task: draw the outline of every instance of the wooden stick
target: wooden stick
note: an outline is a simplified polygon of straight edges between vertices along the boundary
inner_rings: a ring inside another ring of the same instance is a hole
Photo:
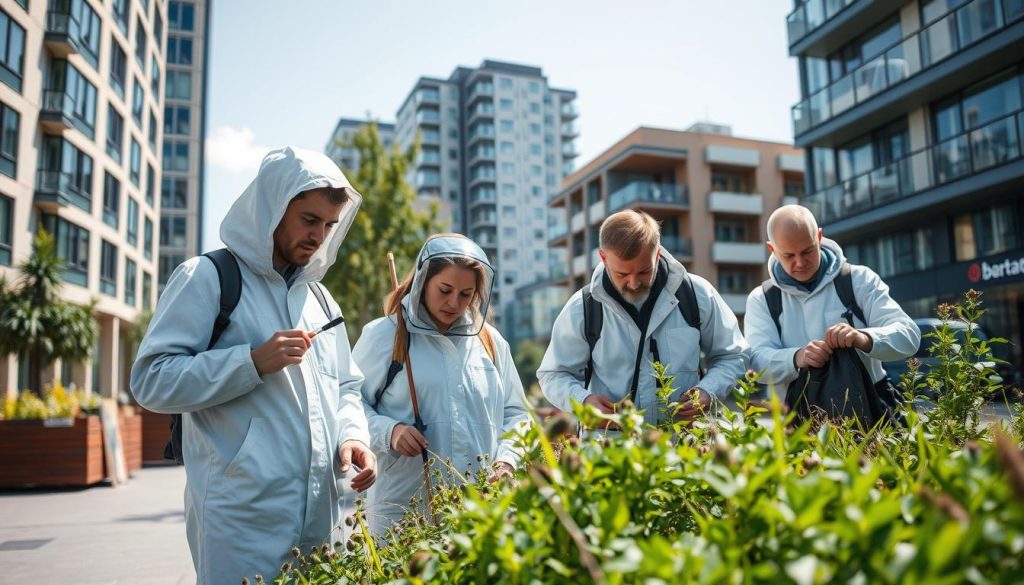
[[[405,351],[404,368],[405,368],[414,417],[414,426],[420,433],[424,433],[425,429],[420,413],[411,364],[411,357],[409,351]],[[428,500],[428,505],[433,523],[438,525],[433,499],[433,493],[427,452],[425,448],[421,451],[423,466],[424,482],[427,490]],[[389,251],[387,256],[390,274],[394,291],[397,291],[399,286],[393,253]],[[406,330],[406,336],[411,335],[404,325],[404,316],[401,304],[400,303],[396,314],[397,326]]]

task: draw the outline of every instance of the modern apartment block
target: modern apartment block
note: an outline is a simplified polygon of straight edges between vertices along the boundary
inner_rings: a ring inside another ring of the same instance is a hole
[[[340,118],[330,138],[325,146],[324,151],[348,176],[349,172],[358,169],[360,161],[359,153],[350,143],[357,131],[363,126],[374,121],[362,119]],[[395,127],[392,123],[375,122],[382,144],[386,149],[390,149],[394,141]]]
[[[42,227],[55,237],[66,283],[59,293],[69,301],[85,304],[93,300],[101,334],[91,363],[57,365],[46,375],[112,396],[127,388],[128,352],[126,333],[141,312],[155,306],[158,202],[155,197],[160,180],[159,149],[162,136],[166,3],[155,0],[0,1],[0,168],[0,271],[10,283],[18,278],[17,265],[29,257],[35,232]],[[0,358],[0,393],[9,394],[27,386],[27,365],[13,355]]]
[[[765,224],[770,213],[785,203],[796,202],[804,184],[802,152],[791,145],[734,137],[727,126],[699,122],[684,131],[643,127],[636,129],[565,179],[562,190],[550,200],[549,222],[552,286],[562,286],[572,293],[588,283],[599,261],[599,225],[611,214],[628,208],[645,211],[661,223],[662,245],[694,273],[707,279],[719,289],[730,308],[742,317],[747,293],[766,278]]]
[[[499,326],[504,317],[503,305],[511,301],[516,288],[548,277],[549,262],[546,235],[548,198],[557,193],[563,177],[571,171],[576,153],[574,141],[577,136],[575,92],[551,87],[540,68],[486,60],[477,68],[458,67],[447,79],[420,77],[397,113],[396,140],[405,148],[419,136],[422,148],[409,177],[421,199],[441,202],[450,229],[467,234],[485,249],[497,269],[492,305]]]
[[[175,268],[183,261],[203,251],[202,235],[203,227],[204,138],[206,134],[206,102],[209,44],[210,0],[173,1],[167,2],[167,29],[165,100],[163,114],[162,172],[159,241],[158,287],[160,291]]]
[[[1018,0],[811,0],[797,3],[788,18],[790,54],[799,59],[801,100],[792,110],[796,145],[805,149],[808,172],[805,204],[814,210],[826,234],[842,244],[850,260],[871,266],[887,281],[895,298],[915,317],[934,316],[937,303],[957,299],[968,288],[983,290],[988,312],[982,323],[990,334],[1011,339],[1012,361],[1020,368],[1024,326],[1024,156],[1024,3]]]

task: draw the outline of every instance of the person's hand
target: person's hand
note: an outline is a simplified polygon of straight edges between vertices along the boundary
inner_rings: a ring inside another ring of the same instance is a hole
[[[511,464],[503,461],[499,461],[494,464],[493,471],[487,481],[490,483],[496,483],[514,477],[515,469]]]
[[[813,367],[819,368],[824,366],[831,357],[832,351],[828,344],[823,340],[812,340],[805,346],[797,351],[794,362],[797,368],[802,369],[802,368]]]
[[[698,416],[705,413],[711,405],[711,397],[709,393],[699,387],[694,387],[683,393],[678,403],[679,407],[675,412],[673,416],[675,420],[688,421],[692,421]]]
[[[617,404],[607,397],[592,394],[584,400],[584,404],[591,405],[599,411],[605,414],[613,414],[616,412]],[[619,430],[618,425],[610,421],[601,422],[600,428],[606,430]]]
[[[306,331],[302,330],[277,331],[268,341],[251,351],[251,358],[259,376],[277,372],[288,366],[299,364],[311,343],[311,339]]]
[[[393,429],[391,435],[391,448],[403,455],[412,457],[420,455],[424,449],[428,448],[428,443],[425,437],[414,426],[398,423]]]
[[[848,348],[855,348],[868,353],[872,348],[873,342],[870,336],[856,329],[847,323],[841,323],[829,327],[826,331],[824,340],[831,349]]]
[[[371,449],[360,441],[354,440],[348,440],[341,444],[339,451],[341,463],[340,471],[345,474],[353,463],[361,469],[351,481],[351,487],[358,492],[363,492],[373,485],[376,479],[377,471],[376,458]]]

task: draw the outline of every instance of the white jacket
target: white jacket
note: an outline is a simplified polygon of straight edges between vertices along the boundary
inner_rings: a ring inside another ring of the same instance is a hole
[[[744,332],[751,345],[752,369],[762,371],[761,382],[779,387],[784,394],[786,385],[798,377],[794,357],[797,351],[814,339],[822,340],[829,326],[847,322],[843,315],[845,309],[834,286],[834,281],[845,258],[839,244],[824,237],[821,243],[837,256],[837,261],[831,264],[815,289],[809,292],[791,284],[780,284],[774,274],[778,261],[773,254],[769,260],[768,270],[773,283],[782,290],[781,339],[768,309],[764,293],[760,286],[749,293],[746,305]],[[916,324],[889,295],[888,286],[867,266],[851,265],[851,276],[855,298],[868,322],[864,324],[854,316],[854,326],[871,337],[873,344],[870,353],[858,352],[874,381],[880,381],[886,375],[880,361],[904,359],[914,354],[920,345],[921,333]]]
[[[645,410],[645,420],[653,423],[661,419],[655,381],[650,363],[654,360],[649,339],[655,338],[661,362],[669,366],[668,373],[675,376],[675,391],[669,399],[677,401],[682,392],[696,385],[718,399],[727,397],[746,368],[748,346],[741,333],[735,316],[718,293],[707,280],[690,273],[699,309],[701,332],[689,326],[679,308],[675,292],[681,284],[686,269],[663,247],[660,255],[668,264],[668,279],[654,306],[645,340],[636,398],[637,407]],[[602,287],[605,268],[602,262],[593,273],[591,283],[592,297],[603,305],[603,327],[593,352],[593,372],[589,390],[583,386],[584,372],[589,354],[584,328],[582,291],[578,291],[570,298],[554,323],[550,342],[537,374],[542,392],[555,407],[571,412],[573,401],[581,403],[592,393],[618,401],[629,396],[641,332],[630,316]],[[705,354],[708,371],[702,379],[698,377],[701,353]]]
[[[239,583],[243,576],[259,573],[268,578],[278,572],[294,544],[304,548],[324,542],[341,520],[337,448],[349,438],[370,444],[360,397],[362,376],[352,360],[344,327],[337,327],[316,337],[301,364],[260,377],[249,353],[279,330],[317,328],[329,319],[307,284],[320,279],[331,265],[361,200],[337,167],[321,153],[288,149],[268,153],[255,180],[233,205],[221,225],[221,238],[238,259],[243,283],[241,297],[219,342],[207,351],[213,322],[219,311],[219,283],[215,267],[208,258],[196,257],[181,264],[167,282],[132,370],[131,389],[141,406],[160,413],[183,413],[183,448],[187,478],[185,498],[186,530],[199,584]],[[273,232],[291,199],[302,191],[325,186],[345,188],[350,197],[340,221],[289,288],[272,265]],[[341,314],[336,302],[328,301],[334,315]]]
[[[495,344],[496,364],[491,360],[478,336],[445,336],[423,322],[417,327],[410,327],[410,357],[421,417],[426,427],[425,436],[429,445],[428,456],[435,458],[432,468],[451,480],[452,471],[461,474],[501,461],[517,466],[522,455],[514,447],[514,432],[528,422],[530,416],[525,395],[508,344],[493,327],[487,326]],[[353,356],[366,377],[362,392],[372,440],[372,447],[378,458],[378,479],[367,495],[366,507],[368,519],[374,534],[381,534],[403,515],[413,495],[426,499],[421,456],[404,456],[390,448],[392,431],[398,423],[413,425],[414,419],[406,372],[403,367],[375,405],[375,395],[384,384],[391,361],[396,326],[393,317],[382,317],[366,325],[353,350]],[[477,459],[486,454],[488,462]],[[408,306],[408,296],[402,302]]]

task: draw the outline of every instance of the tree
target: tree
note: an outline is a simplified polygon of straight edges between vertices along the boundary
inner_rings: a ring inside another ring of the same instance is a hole
[[[427,212],[418,212],[411,206],[417,194],[404,178],[418,151],[418,142],[403,153],[396,144],[389,152],[382,143],[375,123],[370,123],[357,130],[350,144],[359,152],[359,169],[346,169],[346,174],[355,189],[363,195],[363,202],[339,251],[337,260],[322,280],[346,313],[346,324],[350,338],[356,337],[367,322],[380,315],[383,299],[392,289],[386,254],[393,250],[400,279],[413,262],[426,237],[442,228],[437,219],[438,208],[435,202]]]
[[[94,304],[83,306],[65,302],[57,294],[63,282],[60,274],[62,262],[57,256],[54,238],[41,228],[33,241],[32,255],[18,266],[21,273],[20,283],[10,290],[5,282],[0,280],[0,297],[3,301],[0,311],[0,355],[15,353],[29,361],[30,389],[40,393],[43,387],[43,370],[56,358],[72,361],[81,361],[89,357],[98,335],[96,321],[93,315]]]
[[[519,343],[515,351],[513,358],[524,388],[528,392],[538,382],[536,374],[545,353],[545,347],[530,339],[526,339]]]

